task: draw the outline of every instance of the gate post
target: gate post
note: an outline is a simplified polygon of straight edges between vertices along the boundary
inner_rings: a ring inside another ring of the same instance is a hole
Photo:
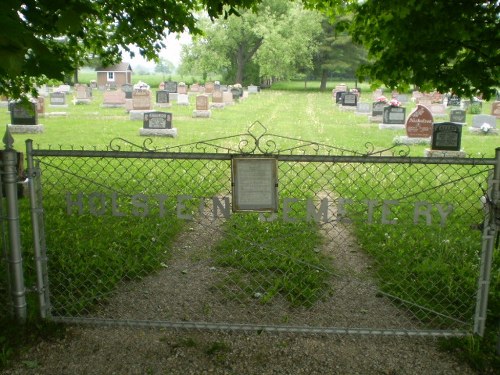
[[[3,141],[5,145],[5,149],[3,152],[3,161],[2,165],[3,181],[7,205],[7,214],[8,232],[9,236],[8,245],[8,258],[9,272],[11,279],[10,285],[12,290],[10,292],[13,305],[14,316],[19,323],[25,323],[27,315],[26,293],[24,281],[22,254],[20,235],[20,225],[17,188],[18,188],[18,173],[17,169],[18,163],[18,154],[12,147],[14,141],[7,127]]]
[[[483,336],[487,317],[488,296],[491,276],[492,261],[496,236],[500,227],[500,148],[497,148],[495,154],[495,162],[493,175],[491,181],[491,190],[490,195],[487,199],[488,208],[484,222],[481,257],[480,270],[474,327],[474,333]],[[500,340],[498,345],[500,346]]]
[[[29,139],[26,142],[26,154],[28,170],[27,169],[31,216],[33,243],[37,281],[38,298],[40,310],[40,318],[47,318],[48,304],[48,283],[46,279],[47,275],[46,261],[47,262],[45,243],[43,219],[43,208],[41,200],[37,193],[37,188],[39,187],[40,175],[40,169],[38,165],[35,166],[33,158],[33,140]]]

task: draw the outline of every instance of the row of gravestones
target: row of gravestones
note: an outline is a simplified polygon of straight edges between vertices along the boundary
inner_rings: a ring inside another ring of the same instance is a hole
[[[376,101],[371,104],[358,102],[359,98],[359,93],[340,91],[335,92],[335,101],[343,110],[354,110],[360,114],[369,113],[371,107],[373,122],[378,122],[384,119],[384,123],[392,123],[385,121],[390,116],[384,116],[384,109],[387,105],[386,101]],[[448,115],[447,106],[443,104],[433,103],[431,99],[428,101],[417,101],[417,104],[422,104],[429,108],[433,114],[434,117],[447,117]],[[449,112],[450,121],[455,122],[460,122],[465,123],[466,109],[455,108],[458,106],[448,106],[451,108]],[[493,116],[500,117],[500,102],[498,101],[492,103],[491,113]],[[403,110],[394,110],[393,120],[400,124],[402,119],[404,124],[404,117],[397,113]],[[405,101],[401,101],[402,95],[395,98],[401,103],[405,104]]]

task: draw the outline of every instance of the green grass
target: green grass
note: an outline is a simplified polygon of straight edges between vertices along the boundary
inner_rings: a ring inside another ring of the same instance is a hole
[[[407,208],[419,201],[456,202],[456,214],[446,227],[370,225],[366,223],[366,210],[357,203],[348,205],[348,213],[353,217],[356,236],[365,251],[373,257],[380,286],[383,291],[396,296],[413,291],[412,299],[421,305],[444,314],[456,314],[445,309],[471,299],[476,285],[479,232],[470,232],[469,225],[481,221],[481,210],[477,206],[477,194],[484,185],[485,169],[457,169],[453,172],[441,167],[358,165],[304,167],[299,163],[281,166],[280,195],[291,197],[301,197],[326,189],[359,203],[368,198],[401,200],[402,209],[395,211],[400,222],[411,223],[413,216]],[[187,187],[197,196],[210,196],[220,192],[229,176],[212,165],[201,174],[198,164],[172,165],[163,171],[150,160],[144,169],[139,165],[145,161],[131,162],[120,170],[123,160],[108,165],[78,160],[68,167],[93,181],[81,187],[81,179],[73,180],[55,169],[49,173],[53,180],[43,182],[51,193],[43,198],[51,214],[47,218],[47,227],[65,228],[47,237],[52,254],[50,266],[66,270],[75,283],[57,298],[65,302],[53,307],[60,313],[86,313],[118,283],[129,280],[131,274],[139,278],[160,268],[170,257],[169,246],[184,225],[172,214],[162,219],[169,225],[152,232],[158,217],[96,218],[90,215],[68,216],[58,197],[66,191],[98,191],[98,183],[108,184],[124,195],[140,192],[171,191],[173,196]],[[310,140],[344,149],[365,152],[367,142],[376,150],[390,149],[395,135],[404,135],[404,131],[381,131],[364,116],[339,111],[332,102],[331,90],[336,84],[331,81],[325,94],[315,90],[320,82],[308,82],[306,91],[303,82],[276,83],[271,90],[263,90],[260,94],[220,111],[213,110],[211,119],[195,119],[190,115],[194,107],[172,106],[173,123],[180,135],[176,138],[154,138],[151,147],[167,147],[243,133],[256,121],[262,123],[270,134],[288,137],[279,140],[278,149],[299,147],[303,141]],[[322,244],[317,225],[310,223],[259,222],[254,215],[233,215],[224,226],[226,236],[218,245],[214,254],[218,266],[228,268],[227,279],[221,280],[218,289],[243,302],[257,295],[261,303],[269,303],[275,298],[284,298],[292,306],[310,306],[333,292],[326,285],[331,272],[316,249]],[[79,147],[105,149],[116,136],[141,146],[145,139],[138,135],[141,121],[130,121],[124,109],[101,109],[102,93],[94,92],[94,102],[88,105],[69,105],[67,117],[47,117],[39,119],[45,129],[43,134],[14,135],[16,149],[23,151],[25,139],[32,139],[36,148]],[[492,275],[488,329],[485,339],[448,340],[475,366],[484,370],[499,363],[494,353],[500,307],[500,269],[497,254]],[[470,134],[464,129],[461,147],[470,155],[493,157],[499,137]],[[9,321],[2,321],[0,339],[0,365],[6,365],[18,349],[34,338],[27,334],[24,341],[12,341],[16,333]],[[29,243],[23,243],[28,286],[34,284],[33,261]],[[43,327],[38,332],[52,332],[36,320],[35,300],[31,299],[28,327]],[[410,156],[422,156],[426,146],[410,146]],[[69,255],[63,244],[79,241],[74,254]],[[150,177],[175,174],[176,183]],[[22,201],[22,220],[28,222],[27,201]],[[7,111],[0,109],[0,123],[10,123]],[[157,77],[139,77],[156,87]],[[363,100],[371,101],[368,90],[362,87]],[[231,295],[230,285],[238,285],[239,295]],[[485,103],[482,113],[489,113],[492,103]],[[23,238],[30,238],[29,226],[25,226]],[[453,184],[442,186],[449,177],[456,179]],[[422,196],[412,196],[412,191],[426,191]],[[133,176],[136,182],[124,183],[128,176]],[[463,309],[464,319],[471,313],[470,309]],[[60,179],[68,182],[63,188],[57,183]],[[374,221],[380,221],[380,211],[374,214]],[[439,303],[444,299],[450,302],[446,307]],[[428,316],[415,312],[423,321]],[[477,179],[466,177],[478,172]],[[89,225],[94,236],[87,236]],[[276,247],[275,238],[283,239]],[[101,167],[106,173],[95,173]],[[47,112],[60,110],[47,107]],[[97,238],[107,238],[105,244]],[[433,221],[440,217],[434,212]],[[300,208],[293,212],[300,216]],[[414,107],[410,103],[407,113]]]

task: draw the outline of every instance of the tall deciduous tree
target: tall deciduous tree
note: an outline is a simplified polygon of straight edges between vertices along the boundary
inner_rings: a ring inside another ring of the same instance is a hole
[[[317,46],[315,36],[321,32],[319,13],[305,10],[299,2],[292,2],[288,0],[264,0],[253,12],[247,11],[241,11],[238,17],[232,16],[225,20],[219,20],[213,24],[204,25],[204,35],[194,39],[193,45],[183,51],[183,64],[188,65],[194,72],[219,71],[225,71],[226,80],[241,83],[254,83],[258,81],[260,76],[285,78],[294,73],[300,68],[312,68],[312,58]]]
[[[318,50],[315,60],[315,66],[319,77],[321,77],[320,90],[322,91],[326,89],[327,80],[331,73],[342,74],[352,74],[353,77],[357,69],[361,63],[366,62],[366,51],[362,46],[355,44],[346,29],[347,25],[350,21],[350,17],[340,17],[334,22],[325,17],[322,21],[322,32]]]
[[[193,33],[200,33],[199,29],[196,25],[196,12],[205,9],[210,17],[233,14],[235,7],[251,7],[260,0],[191,0],[180,2],[173,0],[139,1],[132,0],[1,0],[0,5],[0,93],[16,98],[31,91],[33,87],[45,78],[63,79],[65,75],[72,74],[82,61],[82,57],[87,53],[98,54],[104,63],[113,63],[120,59],[120,49],[129,51],[129,45],[137,45],[141,54],[148,59],[155,59],[163,45],[162,41],[168,32],[182,32],[186,29]]]

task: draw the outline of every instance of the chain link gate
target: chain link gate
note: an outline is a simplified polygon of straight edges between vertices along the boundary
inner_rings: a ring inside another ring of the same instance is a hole
[[[481,333],[486,312],[485,297],[491,263],[481,257],[491,257],[492,244],[486,245],[478,226],[483,226],[485,212],[479,200],[488,190],[496,159],[409,158],[401,149],[375,150],[360,153],[268,133],[260,123],[254,123],[246,134],[168,148],[152,148],[149,138],[143,145],[133,145],[122,139],[114,139],[106,150],[33,150],[29,142],[27,151],[34,226],[38,234],[34,238],[38,292],[42,315],[59,322],[231,330],[398,335],[403,334],[445,336]],[[264,157],[277,160],[279,211],[275,213],[232,213],[232,160],[237,157],[256,159]]]

